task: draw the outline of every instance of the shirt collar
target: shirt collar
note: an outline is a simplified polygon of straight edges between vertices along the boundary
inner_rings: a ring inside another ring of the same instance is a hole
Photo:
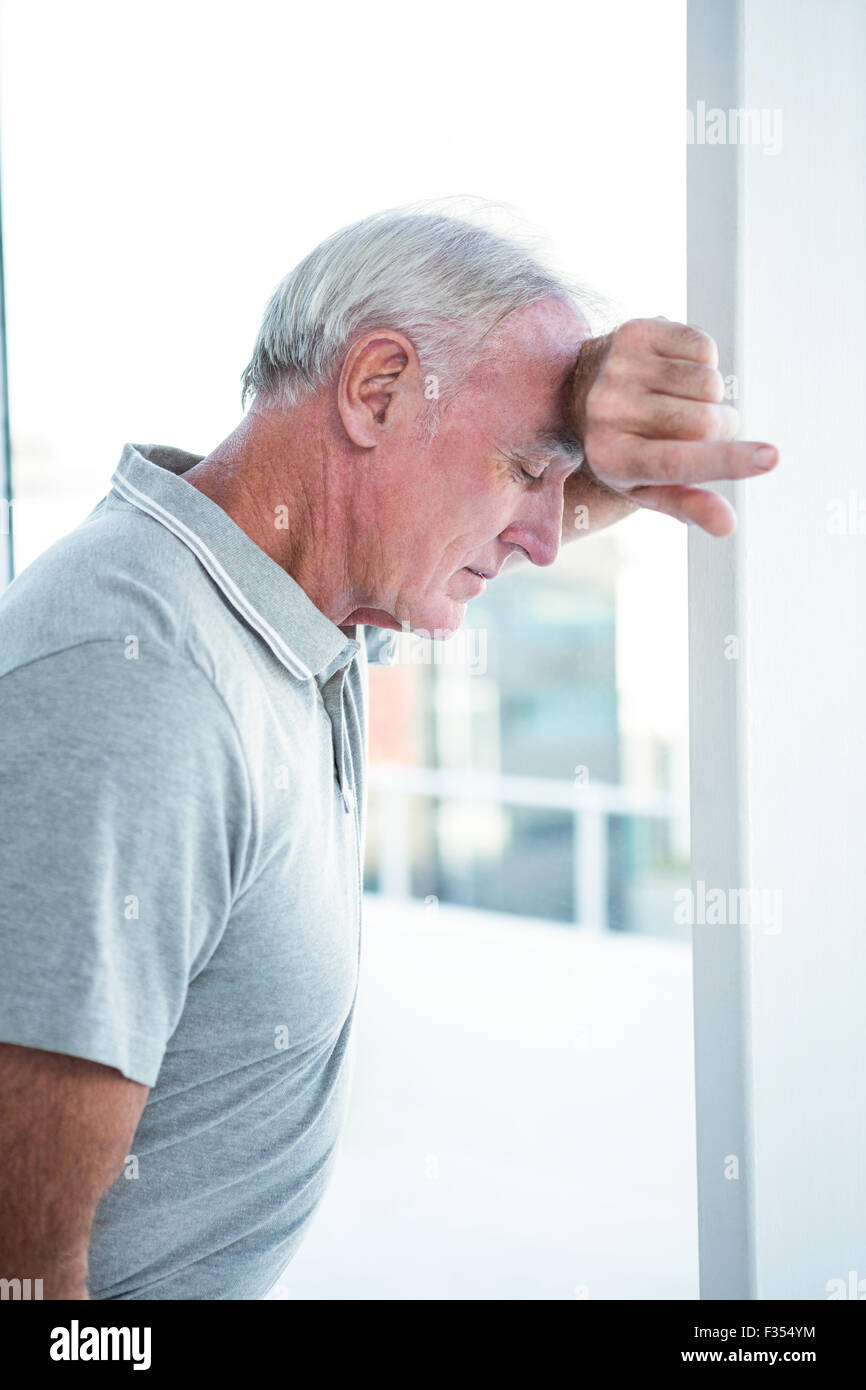
[[[192,550],[207,573],[243,619],[253,627],[295,679],[326,679],[355,656],[361,647],[315,606],[297,582],[241,529],[218,504],[184,480],[181,475],[204,458],[169,446],[126,443],[112,479],[107,505],[115,495],[156,519]]]

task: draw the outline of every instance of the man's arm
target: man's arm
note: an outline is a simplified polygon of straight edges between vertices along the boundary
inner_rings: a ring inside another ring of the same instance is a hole
[[[148,1086],[128,1079],[113,1068],[80,1058],[4,1043],[0,1047],[0,1279],[42,1279],[44,1299],[85,1300],[89,1297],[86,1284],[88,1247],[96,1205],[121,1172],[149,1092]]]
[[[641,509],[638,503],[607,487],[596,479],[585,462],[579,471],[570,476],[565,482],[562,539],[563,543],[604,528]]]

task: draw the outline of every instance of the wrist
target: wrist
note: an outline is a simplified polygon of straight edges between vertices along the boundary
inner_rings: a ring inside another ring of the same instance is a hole
[[[569,427],[585,450],[586,416],[587,399],[615,337],[615,332],[600,337],[588,339],[581,348],[573,372],[569,389],[568,412]]]

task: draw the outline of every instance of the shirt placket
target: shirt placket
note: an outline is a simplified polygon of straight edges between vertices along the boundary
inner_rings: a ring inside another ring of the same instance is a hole
[[[345,700],[345,685],[348,667],[344,666],[334,674],[322,685],[322,697],[331,727],[334,762],[344,809],[347,814],[356,811],[356,793],[353,781],[350,751],[346,725]]]
[[[354,779],[354,771],[348,737],[346,705],[347,700],[346,685],[349,667],[345,666],[325,681],[321,688],[322,697],[331,727],[333,755],[344,813],[352,816],[352,836],[355,852],[357,906],[359,929],[363,886],[363,869],[361,858],[360,810]]]

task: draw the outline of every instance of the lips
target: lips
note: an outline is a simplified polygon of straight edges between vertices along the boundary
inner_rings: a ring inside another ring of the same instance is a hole
[[[472,592],[479,594],[483,592],[486,587],[486,579],[483,573],[475,570],[466,565],[461,572],[469,576],[465,583],[471,587]]]
[[[487,580],[495,578],[498,572],[475,568],[467,566],[466,568],[472,573],[483,579]]]

